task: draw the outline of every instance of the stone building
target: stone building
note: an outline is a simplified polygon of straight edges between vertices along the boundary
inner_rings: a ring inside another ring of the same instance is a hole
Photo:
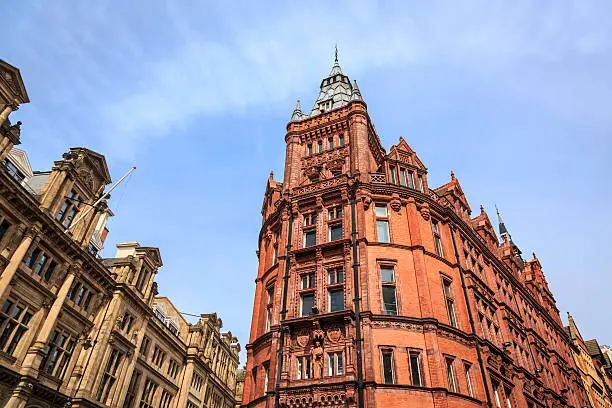
[[[572,353],[587,394],[590,406],[594,408],[610,408],[612,405],[612,397],[610,385],[610,375],[611,367],[609,358],[601,350],[596,339],[585,341],[580,333],[572,316],[568,313],[568,324],[565,328],[573,344]]]
[[[132,242],[118,244],[115,258],[103,259],[99,256],[107,234],[106,222],[113,214],[106,203],[104,189],[112,181],[103,155],[82,147],[72,148],[47,172],[32,171],[25,152],[14,147],[20,143],[20,123],[12,125],[8,116],[21,104],[29,101],[18,70],[0,60],[0,231],[0,406],[13,408],[32,407],[122,407],[157,408],[186,407],[231,408],[235,406],[234,392],[240,347],[231,332],[221,332],[222,322],[215,314],[201,314],[196,324],[189,324],[166,297],[157,297],[157,285],[154,279],[163,263],[159,250]]]
[[[451,173],[451,180],[440,188],[428,185],[428,169],[403,138],[386,152],[372,122],[359,88],[342,72],[337,57],[330,74],[321,81],[319,94],[311,111],[303,112],[299,101],[285,130],[286,154],[283,182],[269,177],[264,194],[258,252],[259,259],[242,406],[252,408],[280,406],[290,408],[327,407],[465,407],[492,406],[497,408],[584,407],[588,402],[554,298],[535,253],[531,260],[525,260],[500,217],[499,237],[483,207],[474,217],[458,179]]]

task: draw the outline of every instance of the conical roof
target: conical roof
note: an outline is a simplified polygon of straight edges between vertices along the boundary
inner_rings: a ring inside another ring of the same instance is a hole
[[[338,61],[337,47],[335,54],[335,60],[329,75],[321,81],[320,92],[314,104],[310,115],[312,116],[338,108],[346,105],[351,101],[351,97],[353,93],[353,89],[349,77],[344,75]]]

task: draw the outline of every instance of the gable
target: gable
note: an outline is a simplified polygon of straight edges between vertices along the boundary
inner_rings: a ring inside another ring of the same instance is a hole
[[[24,83],[19,70],[15,67],[0,59],[0,90],[6,95],[3,95],[7,101],[11,101],[16,98],[19,103],[26,103],[30,102]]]
[[[9,153],[8,156],[11,161],[29,180],[33,175],[33,171],[26,153],[22,149],[12,148]]]

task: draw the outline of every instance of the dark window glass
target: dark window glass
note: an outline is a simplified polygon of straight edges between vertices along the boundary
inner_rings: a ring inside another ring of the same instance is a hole
[[[302,311],[301,316],[308,316],[312,314],[312,309],[314,305],[314,295],[312,294],[308,294],[306,295],[302,295]]]
[[[382,352],[382,356],[383,376],[385,384],[394,384],[393,361],[393,357],[392,352]]]
[[[412,381],[412,385],[417,386],[422,386],[420,364],[420,357],[419,353],[410,352],[410,365]]]
[[[390,315],[397,315],[396,291],[394,286],[388,286],[386,285],[382,287],[383,301],[384,310],[385,314]]]
[[[342,288],[337,290],[329,290],[329,304],[330,312],[334,312],[344,310],[344,292]]]
[[[316,231],[312,230],[314,231],[308,231],[304,233],[305,239],[305,247],[308,247],[316,245]]]
[[[330,241],[333,241],[342,239],[342,224],[335,224],[331,226],[330,227]]]

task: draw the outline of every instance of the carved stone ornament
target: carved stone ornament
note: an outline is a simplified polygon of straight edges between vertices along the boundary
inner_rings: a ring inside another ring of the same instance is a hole
[[[393,197],[391,201],[390,202],[390,206],[395,212],[399,212],[402,207],[402,203],[397,194],[393,194]]]
[[[307,333],[301,333],[296,336],[296,340],[298,345],[303,348],[306,347],[310,339],[310,335]]]
[[[330,342],[335,344],[336,343],[341,339],[342,335],[340,328],[332,328],[327,331],[327,337]]]
[[[417,208],[421,215],[425,221],[429,221],[429,220],[431,216],[430,209],[428,203],[424,202],[422,203],[417,203]]]
[[[368,210],[372,202],[372,198],[368,195],[364,195],[363,197],[362,195],[362,199],[364,210]]]

